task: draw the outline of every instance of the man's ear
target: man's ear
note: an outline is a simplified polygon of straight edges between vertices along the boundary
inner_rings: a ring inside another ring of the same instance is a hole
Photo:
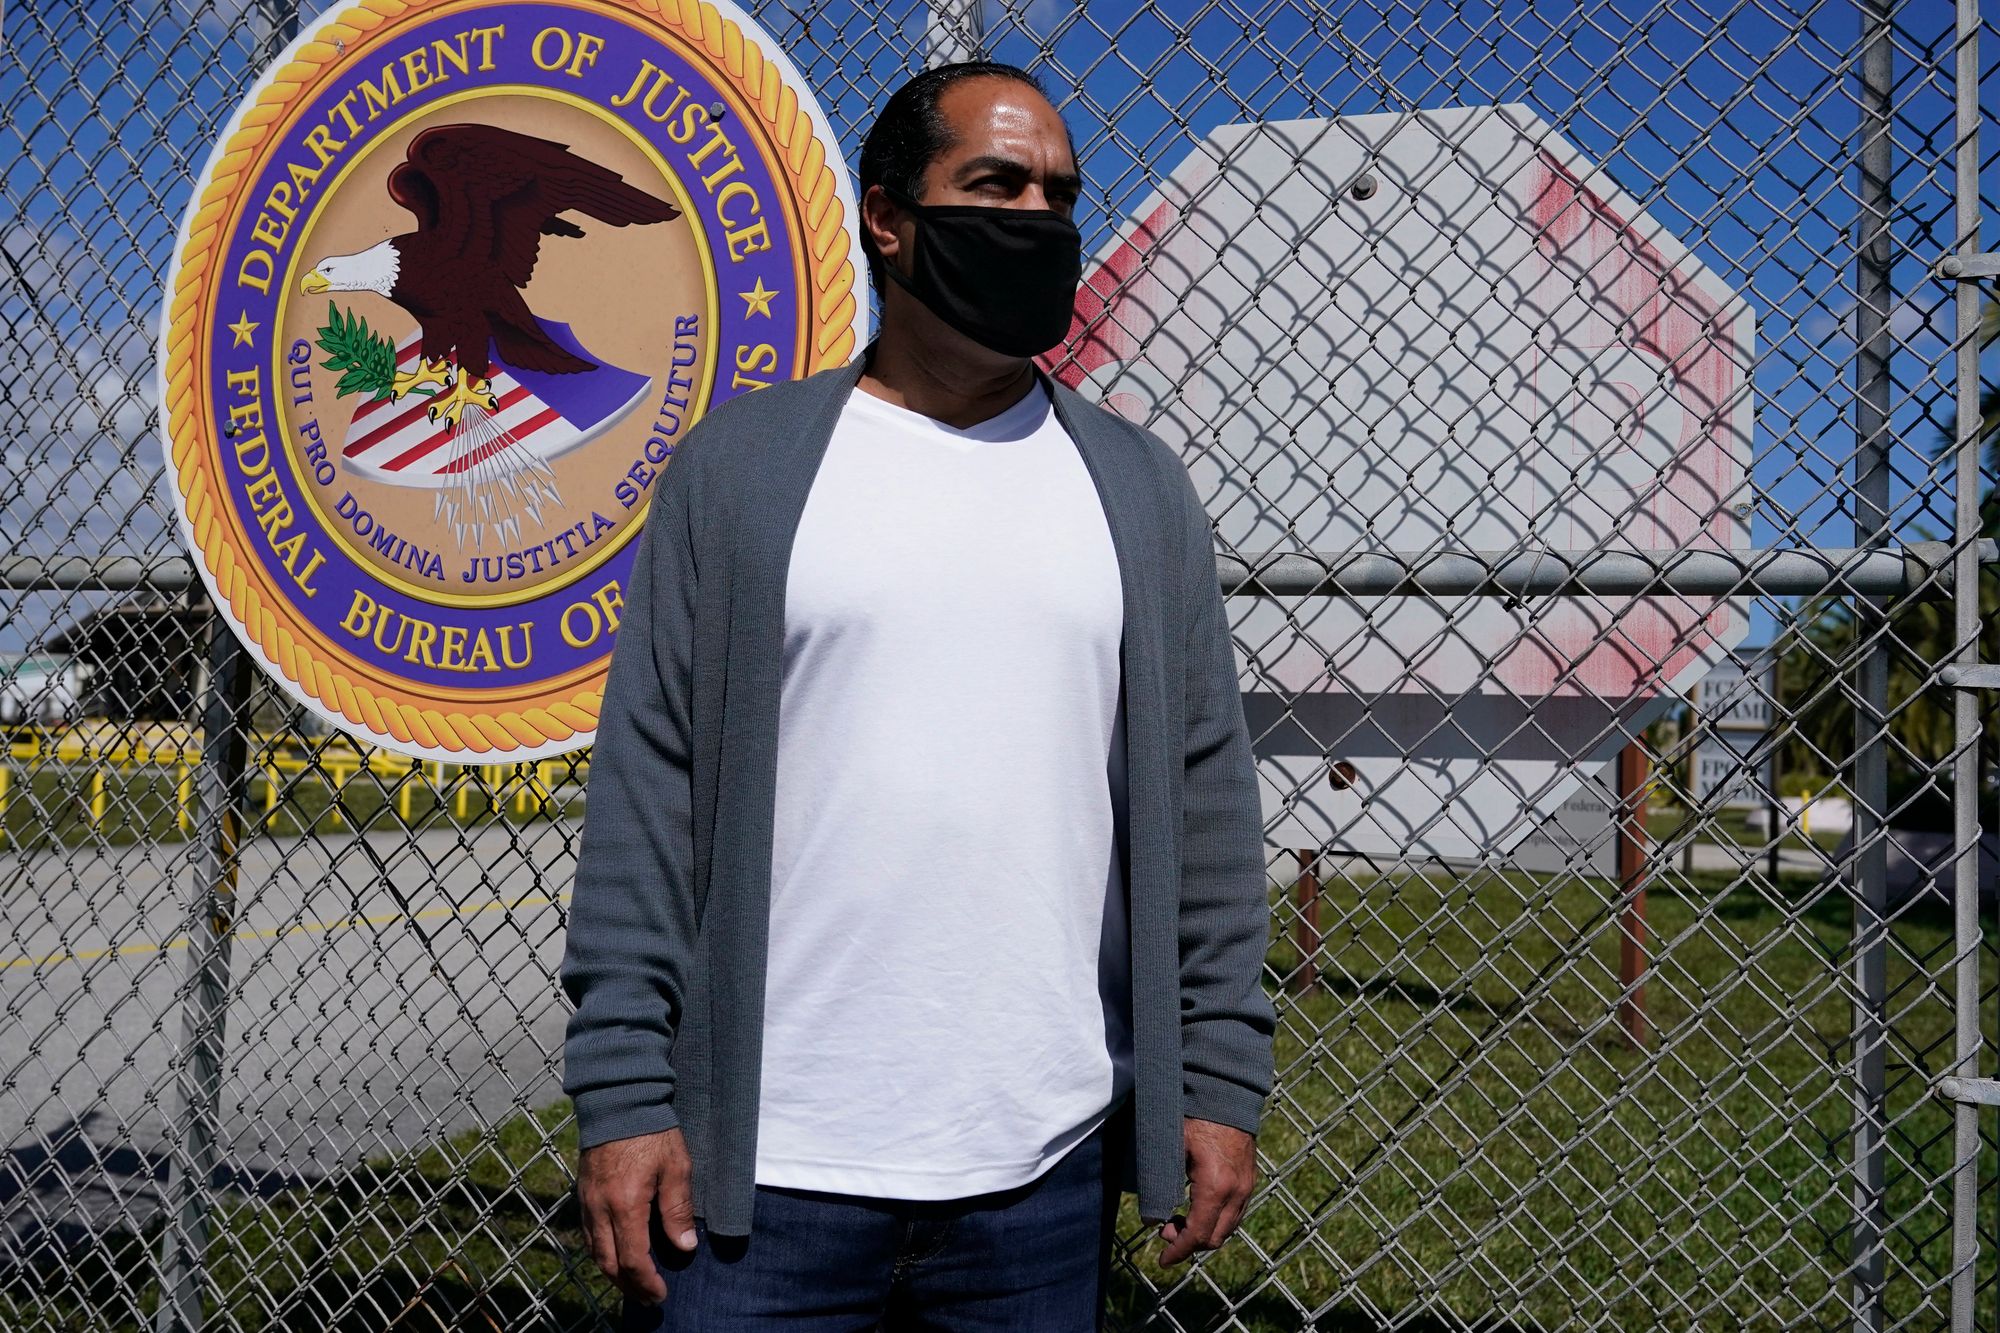
[[[871,185],[864,193],[861,204],[863,226],[867,229],[877,252],[885,264],[891,264],[900,253],[902,243],[895,226],[902,220],[902,211],[879,185]]]

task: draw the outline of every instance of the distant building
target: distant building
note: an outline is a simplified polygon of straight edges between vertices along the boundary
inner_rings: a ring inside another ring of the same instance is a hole
[[[204,666],[202,651],[211,614],[205,592],[197,587],[173,591],[139,588],[94,608],[44,641],[44,652],[74,660],[82,669],[81,713],[117,721],[191,721]]]
[[[80,715],[117,722],[156,722],[200,725],[199,709],[207,672],[207,644],[214,618],[207,592],[199,584],[180,590],[141,589],[125,593],[93,609],[42,642],[40,656],[68,658],[76,664],[81,678]],[[245,667],[252,672],[254,726],[268,732],[288,730],[304,736],[324,736],[332,730],[316,715],[300,707],[253,664]]]
[[[76,721],[82,714],[82,667],[74,659],[57,655],[0,654],[0,726],[60,726]]]

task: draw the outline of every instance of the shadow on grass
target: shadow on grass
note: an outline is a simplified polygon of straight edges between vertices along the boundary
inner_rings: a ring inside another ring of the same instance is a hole
[[[311,1266],[304,1282],[289,1282],[296,1270],[249,1271],[228,1284],[237,1295],[220,1303],[233,1315],[227,1327],[302,1333],[385,1333],[389,1330],[484,1333],[536,1330],[566,1333],[607,1328],[603,1312],[579,1282],[538,1281],[520,1268],[504,1268],[496,1279],[482,1280],[470,1265],[447,1259],[427,1274],[412,1268],[384,1266],[379,1246],[367,1236],[347,1236],[369,1268],[363,1272],[339,1249]],[[0,1311],[27,1312],[34,1327],[69,1330],[147,1329],[159,1301],[155,1272],[164,1225],[157,1217],[140,1230],[108,1232],[58,1251],[44,1249],[35,1261],[0,1275]]]
[[[144,1225],[157,1211],[168,1164],[165,1152],[142,1150],[105,1130],[112,1122],[101,1111],[66,1120],[33,1141],[16,1145],[0,1155],[0,1275],[49,1251],[64,1252],[89,1245],[115,1227],[129,1234],[133,1224]],[[227,1163],[213,1173],[214,1189],[247,1198],[270,1199],[320,1183],[319,1177],[276,1169],[255,1169]]]
[[[230,1164],[215,1172],[209,1280],[235,1318],[228,1327],[378,1333],[388,1330],[592,1329],[602,1318],[565,1247],[577,1224],[573,1193],[533,1189],[520,1177],[501,1187],[482,1183],[467,1172],[417,1170],[403,1160],[368,1164],[327,1178]],[[0,1155],[0,1327],[92,1330],[149,1328],[158,1299],[157,1275],[164,1229],[161,1194],[168,1159],[105,1134],[108,1118],[94,1112]],[[441,1235],[462,1238],[444,1251],[408,1243]]]
[[[449,1263],[426,1279],[403,1273],[375,1273],[366,1279],[337,1269],[322,1272],[309,1285],[296,1289],[286,1311],[265,1328],[290,1333],[384,1333],[389,1330],[429,1333],[488,1333],[533,1330],[596,1330],[608,1327],[600,1311],[587,1302],[547,1290],[531,1291],[521,1284],[478,1283]],[[329,1321],[327,1311],[344,1311]]]
[[[1297,1302],[1273,1291],[1268,1276],[1262,1279],[1265,1289],[1248,1296],[1217,1290],[1197,1280],[1162,1301],[1156,1293],[1145,1290],[1129,1271],[1115,1266],[1105,1325],[1106,1333],[1154,1333],[1168,1329],[1193,1333],[1219,1333],[1223,1330],[1249,1330],[1260,1333],[1396,1333],[1540,1333],[1541,1326],[1485,1318],[1465,1320],[1399,1311],[1379,1316],[1349,1305],[1318,1312],[1309,1320],[1300,1313]]]
[[[608,1328],[608,1295],[575,1252],[573,1203],[513,1189],[473,1189],[458,1179],[448,1205],[411,1188],[408,1173],[383,1164],[334,1180],[279,1186],[264,1180],[249,1226],[219,1227],[214,1278],[238,1328],[304,1333],[527,1333],[580,1333]],[[1115,1265],[1105,1328],[1120,1333],[1245,1330],[1255,1333],[1434,1333],[1471,1328],[1491,1333],[1533,1333],[1532,1326],[1491,1321],[1452,1321],[1413,1313],[1377,1316],[1352,1306],[1329,1310],[1308,1321],[1267,1275],[1232,1285],[1214,1268],[1191,1282],[1175,1269],[1179,1288],[1164,1299],[1126,1264]],[[139,1230],[64,1234],[72,1243],[45,1247],[37,1259],[0,1273],[0,1308],[49,1329],[145,1329],[159,1299],[153,1280],[163,1226],[157,1215]],[[449,1236],[482,1232],[498,1246],[458,1245],[448,1254],[406,1252],[400,1260],[386,1259],[400,1218],[422,1217]],[[250,1229],[286,1238],[262,1253],[245,1245]],[[330,1225],[331,1233],[308,1238],[305,1232]],[[138,1156],[135,1175],[154,1159]],[[510,1233],[520,1249],[499,1239]]]
[[[1523,1010],[1519,1002],[1498,1003],[1469,989],[1442,989],[1426,981],[1383,972],[1365,976],[1322,965],[1317,974],[1318,984],[1332,997],[1345,1000],[1381,1000],[1401,1002],[1426,1011],[1444,1008],[1460,1014],[1471,1014],[1497,1019],[1512,1017]]]

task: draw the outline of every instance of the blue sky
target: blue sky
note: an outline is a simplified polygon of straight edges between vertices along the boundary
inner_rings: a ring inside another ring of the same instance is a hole
[[[1077,3],[1073,0],[989,1],[984,10],[992,54],[1036,69],[1058,98],[1079,145],[1089,186],[1081,217],[1090,250],[1217,124],[1520,100],[1535,108],[1753,304],[1758,319],[1755,544],[1850,544],[1853,530],[1840,498],[1852,440],[1851,339],[1858,19],[1849,2],[1499,4]],[[15,0],[6,7],[0,70],[0,249],[5,357],[0,388],[9,423],[0,478],[0,529],[11,548],[42,553],[166,549],[178,540],[159,494],[151,361],[158,296],[179,217],[210,142],[256,73],[269,5],[175,1],[114,6]],[[1951,243],[1950,5],[1906,3],[1897,41],[1896,213],[1896,528],[1907,538],[1946,530],[1949,496],[1931,477],[1930,449],[1950,415],[1950,288],[1928,277],[1928,263]],[[851,159],[875,105],[924,56],[925,7],[773,0],[752,7],[817,89]],[[38,598],[18,607],[0,650],[18,648],[31,623],[73,614],[74,599]],[[1985,106],[1992,106],[2000,34],[1987,33]],[[2000,137],[1988,126],[1986,188],[1992,199]]]

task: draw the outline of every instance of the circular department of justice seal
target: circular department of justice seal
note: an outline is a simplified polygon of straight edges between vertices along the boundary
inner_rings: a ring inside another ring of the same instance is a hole
[[[836,139],[804,81],[772,40],[727,0],[368,0],[314,26],[268,68],[211,155],[183,224],[163,314],[160,396],[169,475],[184,534],[213,599],[254,654],[297,699],[354,736],[423,758],[488,762],[542,757],[590,741],[647,499],[691,423],[722,400],[848,360],[865,329],[853,198]]]

